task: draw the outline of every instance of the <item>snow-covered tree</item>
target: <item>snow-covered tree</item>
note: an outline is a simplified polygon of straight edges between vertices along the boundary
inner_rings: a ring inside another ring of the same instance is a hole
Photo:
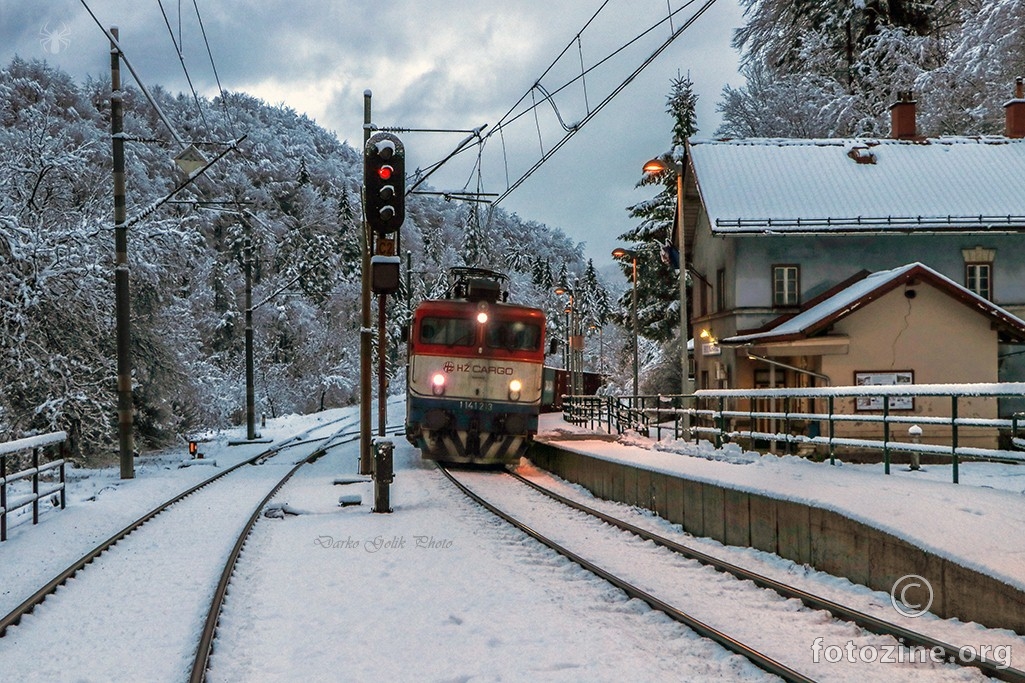
[[[689,76],[678,76],[672,81],[666,108],[673,120],[671,148],[658,157],[664,170],[643,175],[637,186],[659,186],[659,191],[653,198],[629,207],[630,216],[641,220],[636,227],[618,237],[631,244],[630,249],[636,254],[637,266],[638,332],[641,336],[660,341],[671,339],[679,330],[679,305],[678,272],[664,254],[675,246],[675,233],[677,198],[677,166],[681,163],[685,140],[697,133],[696,112],[697,95],[693,91],[693,83]],[[620,297],[618,321],[630,328],[632,324],[633,259],[623,259],[621,264],[624,275],[630,282],[630,288]]]
[[[228,198],[232,203],[202,210],[170,203],[135,223],[129,232],[133,326],[133,395],[136,411],[136,442],[141,448],[170,442],[193,428],[240,422],[244,414],[244,272],[251,251],[258,411],[270,414],[316,410],[352,402],[358,393],[360,309],[361,154],[292,109],[271,106],[243,93],[224,93],[213,101],[174,96],[155,86],[149,88],[172,125],[191,139],[225,141],[248,135],[243,144],[175,198],[203,202]],[[80,86],[45,63],[15,59],[0,71],[0,356],[0,426],[13,438],[61,428],[71,433],[77,457],[103,456],[115,447],[116,428],[109,80],[89,80]],[[401,247],[417,255],[409,290],[390,314],[388,355],[391,374],[400,376],[399,328],[420,298],[444,295],[447,267],[466,263],[467,206],[430,197],[410,196]],[[511,268],[515,300],[551,309],[555,298],[549,283],[533,283],[528,273],[537,262],[567,264],[575,272],[582,271],[582,248],[557,230],[496,209],[471,221],[478,238],[473,258],[483,266]],[[128,216],[166,196],[180,182],[171,159],[177,149],[152,142],[131,142],[126,151]],[[139,91],[125,90],[125,130],[136,140],[170,139],[163,123]],[[513,251],[531,258],[504,258]]]
[[[827,137],[888,134],[888,110],[899,92],[913,90],[919,103],[919,131],[927,135],[992,133],[1001,130],[1001,105],[1010,95],[1014,79],[1025,67],[1025,41],[1022,36],[1025,8],[1020,0],[941,0],[929,4],[905,0],[868,0],[856,3],[837,3],[818,0],[797,3],[780,0],[743,0],[747,22],[734,35],[734,46],[742,52],[742,71],[748,83],[742,88],[725,87],[719,107],[724,121],[716,134],[730,136]]]

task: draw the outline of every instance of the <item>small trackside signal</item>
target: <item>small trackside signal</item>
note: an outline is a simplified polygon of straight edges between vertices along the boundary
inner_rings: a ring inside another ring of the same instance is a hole
[[[367,222],[378,235],[385,236],[397,231],[404,220],[405,175],[404,170],[404,146],[398,137],[390,133],[378,132],[369,139],[365,148],[364,158],[365,166],[365,206]]]

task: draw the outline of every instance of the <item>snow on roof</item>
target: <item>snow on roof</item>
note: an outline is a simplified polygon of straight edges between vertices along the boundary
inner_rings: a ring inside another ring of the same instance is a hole
[[[980,231],[1025,227],[1025,140],[996,137],[949,137],[913,141],[886,139],[797,139],[690,140],[688,145],[698,189],[714,233],[808,232],[949,229]]]
[[[1001,328],[1007,329],[1017,336],[1025,338],[1025,321],[978,295],[924,264],[915,262],[889,270],[873,273],[818,302],[793,317],[781,318],[766,331],[730,337],[722,340],[721,344],[734,345],[774,341],[784,341],[808,336],[823,330],[835,321],[844,317],[903,283],[913,278],[920,278],[945,291],[959,301],[977,309],[983,314],[992,317]]]

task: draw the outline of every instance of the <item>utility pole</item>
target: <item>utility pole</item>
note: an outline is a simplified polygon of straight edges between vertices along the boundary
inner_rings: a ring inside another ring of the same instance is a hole
[[[677,192],[676,213],[677,247],[679,256],[679,291],[681,326],[681,386],[683,395],[691,395],[695,391],[690,378],[688,344],[691,334],[690,322],[688,312],[687,275],[686,244],[684,218],[684,164],[682,160],[677,160],[675,164]],[[682,424],[685,438],[690,438],[691,418],[690,414],[686,409],[683,414]],[[695,355],[697,352],[697,346],[695,342]]]
[[[361,371],[360,394],[360,450],[359,473],[366,476],[373,472],[374,461],[371,447],[372,355],[372,338],[370,264],[370,228],[364,214],[361,233],[361,254],[362,258],[361,297],[362,311],[360,337],[360,363]],[[364,93],[364,148],[369,141],[371,134],[371,106],[372,92],[368,88]]]
[[[638,303],[638,293],[637,289],[638,285],[637,274],[637,254],[634,252],[632,260],[632,278],[633,282],[632,291],[632,316],[633,338],[633,374],[632,378],[633,382],[632,386],[634,396],[639,396],[639,344],[638,313],[637,309]],[[686,358],[686,343],[684,343],[684,355]],[[686,365],[683,370],[686,374]]]
[[[248,218],[242,217],[245,233],[244,249],[245,255],[245,329],[246,394],[247,440],[252,441],[256,439],[255,424],[255,402],[253,316],[252,285],[253,246],[251,235],[251,228]]]
[[[116,336],[119,451],[121,479],[134,479],[133,415],[130,310],[129,267],[127,249],[125,159],[123,129],[123,106],[120,71],[120,49],[112,40],[110,49],[111,59],[111,114],[114,198]],[[110,32],[116,42],[119,37],[119,28],[111,27]]]

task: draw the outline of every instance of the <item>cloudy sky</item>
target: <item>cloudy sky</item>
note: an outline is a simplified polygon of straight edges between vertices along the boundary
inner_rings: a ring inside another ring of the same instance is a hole
[[[373,90],[373,120],[376,125],[417,128],[470,129],[487,124],[486,134],[504,120],[508,123],[488,139],[478,160],[476,148],[449,161],[430,181],[440,190],[474,189],[502,193],[566,135],[559,120],[568,125],[584,120],[672,33],[668,20],[608,60],[609,55],[677,10],[672,29],[691,19],[701,3],[681,0],[608,0],[600,13],[604,0],[504,0],[487,4],[463,0],[161,0],[172,28],[170,32],[155,0],[0,0],[0,57],[43,58],[78,77],[109,73],[108,42],[86,9],[86,4],[104,26],[118,25],[125,54],[148,86],[159,84],[172,91],[186,91],[187,83],[170,35],[180,40],[191,79],[202,95],[218,92],[195,13],[198,4],[222,86],[303,112],[358,148],[362,145],[363,92]],[[672,77],[689,73],[699,96],[699,136],[712,136],[720,121],[715,109],[724,85],[742,86],[729,36],[742,20],[738,0],[717,0],[631,83],[601,109],[536,172],[500,203],[503,208],[559,228],[581,243],[599,267],[608,263],[618,235],[633,225],[624,207],[651,196],[650,189],[634,190],[643,162],[669,148],[672,122],[664,108]],[[402,132],[407,151],[407,170],[431,165],[446,156],[465,134]],[[538,82],[553,96],[554,106],[532,85]],[[535,102],[543,103],[534,114],[528,107]]]

